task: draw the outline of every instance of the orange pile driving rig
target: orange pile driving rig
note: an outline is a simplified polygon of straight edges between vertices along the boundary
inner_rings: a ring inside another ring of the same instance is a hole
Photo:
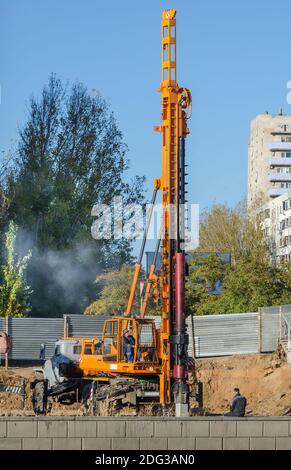
[[[128,378],[127,385],[134,379],[143,379],[144,390],[140,392],[140,398],[153,397],[155,391],[161,405],[175,403],[177,416],[188,415],[189,391],[188,369],[195,375],[193,360],[187,355],[188,337],[186,329],[185,290],[185,280],[186,268],[184,248],[185,204],[185,139],[188,134],[187,120],[191,114],[191,92],[186,88],[180,88],[177,81],[176,60],[176,10],[165,10],[162,15],[162,79],[160,90],[162,97],[162,124],[153,129],[162,133],[162,173],[160,178],[155,180],[150,212],[135,272],[127,308],[124,317],[115,317],[105,321],[99,354],[94,353],[94,340],[83,340],[80,367],[88,378],[100,374],[115,377]],[[139,317],[132,316],[132,308],[142,263],[142,258],[148,233],[152,211],[159,190],[162,197],[162,232],[157,244],[153,263],[149,274]],[[151,288],[155,282],[160,290],[161,316],[161,325],[157,329],[154,320],[144,318]],[[124,337],[125,330],[128,337],[132,338],[132,359],[128,360],[125,349],[128,342]],[[155,265],[161,243],[161,269],[157,275]],[[145,385],[148,379],[151,386]]]

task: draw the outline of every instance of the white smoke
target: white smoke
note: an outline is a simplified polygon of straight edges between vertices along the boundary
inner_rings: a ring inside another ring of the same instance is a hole
[[[96,245],[94,239],[89,243],[78,243],[74,247],[67,250],[39,249],[36,245],[34,237],[25,230],[20,230],[17,237],[17,244],[16,248],[18,253],[22,256],[32,249],[32,258],[28,270],[28,282],[34,292],[31,298],[32,307],[41,315],[43,309],[43,316],[61,316],[62,314],[79,313],[81,314],[89,303],[96,298],[96,286],[94,282],[97,275],[100,271],[98,264]],[[58,311],[51,311],[56,308]]]

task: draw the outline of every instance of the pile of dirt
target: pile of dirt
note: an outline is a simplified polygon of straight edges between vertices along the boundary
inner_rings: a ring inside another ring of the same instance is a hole
[[[36,378],[33,368],[18,368],[10,369],[7,371],[0,367],[0,382],[11,385],[16,385],[21,386],[24,382],[26,395],[25,401],[23,401],[22,397],[18,395],[10,393],[0,393],[0,416],[30,416],[34,415],[33,407],[31,398],[32,398],[31,384]],[[69,406],[54,402],[49,414],[53,416],[60,416],[81,415],[83,414],[82,405],[77,403]]]
[[[18,395],[10,393],[0,393],[0,416],[19,415],[28,415],[33,414],[32,405],[30,400],[23,401],[22,397]],[[20,386],[24,385],[25,387],[26,396],[30,396],[30,389],[29,382],[26,378],[14,373],[12,370],[4,371],[6,370],[0,370],[0,382],[13,386]]]
[[[233,393],[234,387],[238,387],[243,395],[248,399],[247,415],[258,416],[276,416],[291,415],[291,365],[284,362],[275,354],[235,356],[211,359],[204,359],[197,361],[197,371],[199,380],[203,381],[204,393],[204,407],[209,414],[223,414],[229,411],[229,406]]]
[[[291,415],[291,365],[284,362],[275,354],[235,356],[196,360],[198,379],[203,382],[204,396],[204,407],[207,414],[224,414],[229,411],[229,406],[233,393],[233,388],[237,386],[248,400],[247,415],[258,416],[276,416]],[[0,393],[0,416],[18,416],[33,415],[30,384],[35,378],[33,368],[17,368],[11,369],[7,372],[0,368],[0,381],[14,385],[21,385],[24,378],[26,382],[26,399],[24,405],[21,396],[5,393]],[[81,404],[65,405],[58,403],[53,403],[49,416],[82,415],[84,410]],[[138,411],[130,406],[118,411],[114,410],[112,414],[137,416],[138,415],[148,415],[157,414],[151,405],[145,405]]]

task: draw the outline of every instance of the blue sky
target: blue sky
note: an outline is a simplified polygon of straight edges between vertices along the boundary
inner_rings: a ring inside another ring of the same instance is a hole
[[[90,89],[98,89],[110,102],[128,145],[131,164],[130,174],[145,174],[150,195],[153,178],[160,176],[160,136],[152,131],[152,126],[160,123],[160,97],[157,91],[160,81],[160,19],[162,9],[174,7],[178,9],[178,78],[180,86],[191,88],[193,95],[193,117],[190,123],[191,134],[187,143],[187,158],[189,165],[189,201],[205,207],[217,202],[235,205],[246,194],[247,172],[247,150],[250,119],[261,112],[277,113],[281,107],[289,115],[291,106],[286,103],[287,81],[291,79],[290,52],[290,34],[291,4],[289,0],[246,0],[239,2],[231,0],[176,0],[172,2],[161,0],[125,0],[121,1],[77,0],[2,0],[0,8],[1,25],[0,30],[1,57],[0,78],[2,97],[0,108],[0,150],[7,151],[17,136],[17,128],[25,121],[25,104],[31,93],[38,94],[52,71],[65,81],[81,80]]]

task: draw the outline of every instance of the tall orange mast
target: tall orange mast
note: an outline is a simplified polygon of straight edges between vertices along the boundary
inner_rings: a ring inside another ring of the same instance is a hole
[[[155,202],[157,190],[162,192],[162,225],[161,248],[162,256],[159,283],[161,290],[162,313],[160,335],[160,356],[162,360],[162,372],[160,376],[160,402],[165,405],[175,401],[176,407],[176,416],[188,415],[188,406],[189,390],[187,380],[187,358],[188,336],[186,331],[185,290],[184,220],[185,188],[185,139],[189,133],[187,126],[187,121],[191,113],[191,92],[186,88],[180,88],[177,81],[176,61],[176,9],[162,11],[162,78],[160,89],[162,100],[162,122],[160,126],[155,126],[154,130],[162,133],[162,173],[160,178],[154,180],[154,191],[152,200],[151,211]],[[130,295],[125,315],[128,318],[131,314],[134,297],[141,268],[141,263],[150,223],[150,216],[141,247],[140,255],[136,267]],[[140,315],[144,316],[152,281],[155,277],[153,263],[145,296]]]
[[[160,90],[162,97],[162,124],[154,129],[162,133],[162,173],[161,178],[155,181],[155,188],[162,192],[163,220],[161,283],[162,311],[161,334],[161,353],[163,364],[163,372],[160,379],[161,396],[165,404],[172,402],[172,392],[174,395],[177,415],[187,414],[188,410],[187,359],[187,350],[188,338],[186,332],[184,296],[185,272],[185,264],[183,247],[184,225],[183,205],[185,201],[184,178],[184,158],[185,138],[189,132],[187,125],[187,115],[191,107],[191,94],[189,90],[178,86],[176,64],[177,60],[176,47],[176,9],[162,11],[162,79]]]

